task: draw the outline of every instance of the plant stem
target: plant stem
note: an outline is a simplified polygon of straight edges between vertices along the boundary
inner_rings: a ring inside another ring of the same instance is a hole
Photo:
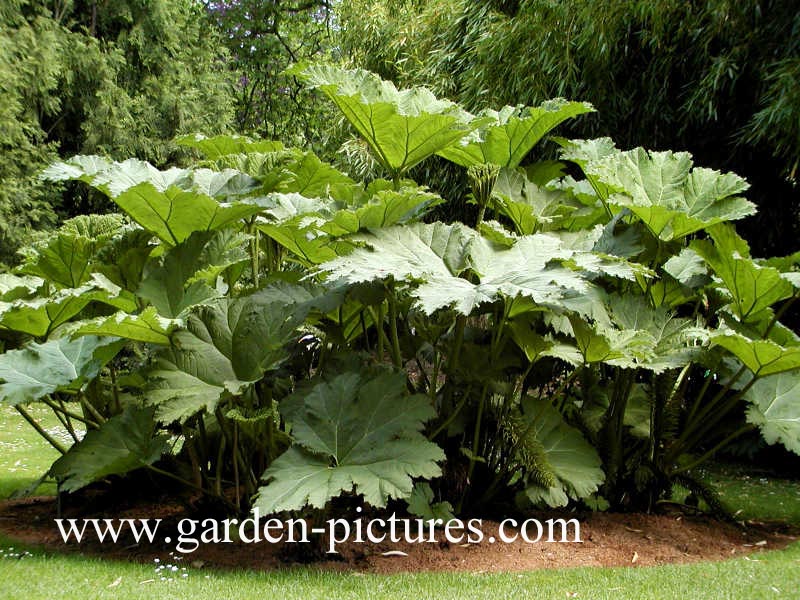
[[[740,390],[725,401],[714,414],[704,418],[701,421],[702,425],[698,429],[692,438],[690,444],[686,446],[690,448],[704,438],[706,434],[712,430],[742,399],[745,395],[755,383],[758,378],[755,377]]]
[[[468,388],[465,394],[448,417],[432,434],[428,436],[428,440],[433,440],[452,423],[455,418],[460,412],[465,405],[469,397],[469,392],[471,388]]]
[[[687,420],[685,429],[679,438],[679,442],[685,441],[692,433],[693,426],[695,428],[695,424],[701,427],[705,420],[706,416],[710,414],[716,406],[725,396],[740,377],[744,374],[746,367],[743,365],[726,384],[699,413],[691,421]],[[694,417],[694,411],[689,416]],[[695,406],[699,403],[695,401]]]
[[[228,500],[223,496],[219,494],[215,494],[206,489],[170,472],[153,465],[145,465],[145,468],[151,471],[180,483],[183,485],[200,492],[205,495],[213,497],[223,501],[229,508],[233,508]]]
[[[13,406],[33,428],[52,446],[63,455],[67,453],[67,449],[66,449],[37,423],[30,414],[25,411],[20,405]]]
[[[225,435],[221,435],[220,439],[217,457],[217,460],[215,476],[215,485],[216,495],[222,497],[222,482],[223,458],[227,439]]]
[[[460,353],[464,338],[464,332],[466,325],[466,315],[458,315],[455,326],[454,339],[452,351],[448,357],[447,364],[447,370],[449,374],[453,370],[454,370],[460,358]]]
[[[389,289],[388,303],[389,313],[389,320],[391,340],[391,345],[393,361],[394,365],[400,370],[403,366],[402,356],[400,347],[397,322],[398,316],[397,304],[394,292],[394,287],[392,284]]]
[[[384,344],[385,332],[383,328],[384,315],[383,308],[383,302],[377,308],[377,316],[374,316],[374,319],[378,336],[377,345],[377,353],[379,362],[383,360],[384,350]]]
[[[666,455],[666,464],[673,464],[686,449],[690,449],[701,440],[734,408],[756,381],[758,377],[753,377],[750,382],[725,402],[717,411],[713,411],[725,397],[725,389],[716,395],[705,409],[691,424],[687,424],[687,427]],[[731,389],[726,385],[726,389]]]
[[[478,456],[481,433],[481,427],[488,389],[488,384],[484,384],[481,392],[473,435],[472,446],[472,457],[471,455],[468,471],[468,479],[471,479],[474,468],[476,457]]]
[[[573,382],[575,378],[581,370],[581,368],[575,368],[570,373],[570,374],[563,378],[557,389],[553,393],[551,396],[552,400],[559,399],[558,410],[562,412],[566,402],[566,395],[567,387]]]
[[[68,419],[64,416],[58,411],[51,407],[54,414],[62,425],[65,428],[72,438],[74,443],[77,443],[79,440],[77,436]]]
[[[607,202],[607,196],[601,194],[592,177],[586,177],[587,180],[601,202],[609,218],[613,219],[613,214]]]
[[[455,326],[453,343],[446,359],[445,368],[445,373],[447,377],[444,387],[444,391],[443,406],[449,406],[451,400],[455,389],[455,385],[451,379],[453,375],[458,362],[464,337],[464,330],[466,326],[466,316],[459,314],[456,319]],[[456,411],[457,412],[466,401],[469,393],[465,393],[465,395]],[[452,419],[452,415],[446,422],[447,425]],[[441,427],[437,430],[437,434],[442,429]]]
[[[367,352],[371,352],[369,340],[367,333],[366,321],[364,315],[364,311],[363,309],[358,312],[363,336]]]
[[[660,239],[656,236],[656,252],[653,260],[651,263],[651,270],[655,272],[662,255],[662,244]],[[647,281],[645,292],[645,296],[647,300],[651,305],[655,306],[655,302],[650,293],[655,277],[649,277]]]
[[[81,406],[92,416],[95,421],[101,425],[107,421],[92,404],[82,391],[79,395]]]
[[[240,487],[238,461],[238,423],[234,421],[233,426],[233,439],[232,458],[234,474],[234,480],[236,504],[237,508],[241,506],[240,492],[239,485]]]
[[[115,414],[119,414],[122,410],[119,395],[119,391],[117,383],[116,370],[112,364],[109,364],[109,368],[112,385],[112,392],[114,400],[115,406]]]
[[[800,296],[800,289],[792,297],[787,300],[775,314],[770,322],[763,335],[762,334],[762,339],[767,339],[771,331],[778,322],[783,315],[794,303]]]
[[[434,351],[433,370],[430,382],[429,383],[429,393],[431,400],[432,404],[434,404],[436,400],[440,362],[441,362],[439,353],[435,350],[434,346]]]
[[[207,481],[210,480],[210,476],[208,472],[209,460],[210,462],[208,439],[203,414],[202,412],[197,416],[198,426],[198,432],[200,440],[200,445],[201,455],[198,461],[200,465],[202,477]]]
[[[476,221],[475,229],[478,230],[480,226],[484,219],[486,210],[486,205],[482,204],[479,209]]]
[[[606,445],[606,462],[607,480],[614,489],[617,484],[617,477],[623,467],[623,462],[624,453],[623,448],[624,416],[634,381],[631,373],[626,370],[617,368],[613,393],[610,399],[609,406],[605,414],[604,434]]]
[[[691,470],[706,461],[718,451],[730,442],[744,434],[756,429],[756,426],[752,424],[747,424],[734,432],[725,438],[711,449],[701,456],[687,465],[685,465],[671,471],[672,476]]]
[[[709,372],[708,376],[705,379],[704,383],[694,401],[687,416],[686,421],[687,423],[691,422],[704,397],[708,390],[713,379],[713,373]]]
[[[259,285],[259,231],[255,226],[255,216],[250,222],[250,232],[252,236],[249,250],[251,262],[251,269],[254,288],[258,289]]]

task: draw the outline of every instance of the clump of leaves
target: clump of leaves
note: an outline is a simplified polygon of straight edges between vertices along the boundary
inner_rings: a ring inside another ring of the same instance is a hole
[[[400,90],[368,73],[324,67],[299,67],[296,73],[324,91],[351,122],[392,180],[356,181],[310,152],[243,137],[184,137],[179,142],[207,156],[200,166],[162,171],[143,161],[80,156],[51,166],[44,175],[56,181],[82,181],[108,197],[124,215],[79,218],[31,248],[17,273],[0,275],[0,327],[8,345],[0,358],[0,392],[36,427],[24,405],[39,401],[55,412],[76,443],[67,449],[40,427],[39,431],[63,454],[50,471],[67,491],[141,467],[206,494],[235,512],[256,504],[265,512],[322,509],[339,495],[354,495],[376,507],[405,500],[413,513],[428,516],[483,510],[511,497],[523,506],[582,503],[619,508],[653,508],[677,480],[689,485],[697,466],[740,435],[757,427],[767,440],[800,450],[795,396],[800,365],[800,339],[779,322],[799,293],[798,256],[756,260],[731,223],[753,212],[740,177],[694,166],[687,153],[619,151],[609,139],[562,141],[563,160],[521,169],[520,158],[551,128],[591,107],[562,101],[474,116],[422,89]],[[437,154],[469,168],[482,214],[476,225],[422,221],[441,198],[405,178],[409,168]],[[746,410],[746,426],[717,434],[728,416]]]

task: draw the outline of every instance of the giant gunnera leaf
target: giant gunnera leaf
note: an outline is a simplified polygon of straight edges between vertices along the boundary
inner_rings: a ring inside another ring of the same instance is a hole
[[[220,291],[209,285],[223,269],[247,258],[242,246],[249,240],[240,236],[234,236],[230,241],[231,232],[226,230],[211,232],[195,232],[184,241],[170,249],[157,259],[153,259],[147,264],[137,294],[152,304],[163,317],[175,318],[190,307],[220,296]]]
[[[8,403],[12,405],[34,401],[56,391],[74,388],[97,376],[103,366],[117,354],[123,344],[115,338],[86,336],[72,340],[65,338],[53,339],[41,344],[32,343],[18,350],[13,350],[0,354],[0,402]]]
[[[792,452],[800,455],[800,373],[796,370],[768,376],[757,380],[744,396],[750,404],[747,411],[747,420],[759,427],[766,442],[772,444],[779,442]]]
[[[71,492],[109,475],[119,475],[155,463],[168,448],[168,436],[156,434],[152,409],[129,407],[122,413],[103,423],[99,429],[89,431],[83,439],[75,445],[52,465],[49,474],[58,480],[60,490]]]
[[[338,107],[345,117],[369,145],[379,163],[392,175],[402,175],[415,165],[459,140],[484,121],[476,119],[453,102],[438,99],[425,88],[397,90],[394,84],[364,70],[346,70],[329,65],[298,66],[290,73],[305,81],[310,86],[320,89]]]
[[[566,192],[559,190],[549,190],[538,186],[530,181],[521,170],[501,169],[492,192],[492,204],[496,211],[510,220],[517,234],[525,235],[534,233],[546,227],[558,230],[567,221],[570,214],[580,208],[580,204],[573,200]]]
[[[596,492],[605,479],[600,458],[595,449],[583,436],[580,431],[566,424],[561,415],[547,399],[537,399],[528,396],[522,400],[520,422],[515,428],[518,439],[514,440],[518,455],[516,460],[527,465],[527,485],[524,493],[532,503],[544,503],[553,507],[566,505],[569,499],[583,499]],[[522,452],[526,452],[528,456],[518,456]]]
[[[157,407],[156,418],[162,422],[183,421],[202,410],[213,412],[219,401],[227,395],[242,394],[246,388],[262,378],[265,372],[278,368],[289,355],[285,346],[294,337],[296,329],[312,309],[332,310],[338,300],[321,293],[315,295],[306,287],[277,283],[246,297],[217,299],[193,307],[184,314],[185,327],[171,333],[169,346],[159,352],[153,369],[148,373],[151,385],[147,393],[148,402]]]
[[[275,152],[283,149],[283,144],[277,141],[254,139],[239,135],[219,135],[208,137],[201,134],[191,134],[177,137],[174,141],[179,145],[197,149],[209,160],[215,160],[221,157],[236,154],[265,153]]]
[[[58,289],[49,295],[43,295],[31,298],[19,298],[8,302],[0,300],[0,330],[8,329],[38,337],[47,337],[57,328],[79,313],[91,302],[99,302],[126,311],[136,310],[136,303],[132,295],[111,282],[104,276],[98,273],[93,273],[89,281],[79,287]]]
[[[722,328],[710,337],[712,345],[724,347],[739,359],[754,375],[763,377],[800,368],[800,345],[788,346],[782,345],[770,339],[752,339],[731,329]]]
[[[260,209],[257,205],[241,202],[229,202],[230,199],[247,195],[259,187],[258,181],[236,170],[214,171],[207,169],[170,169],[162,172],[146,162],[132,159],[117,164],[98,157],[77,156],[64,162],[54,163],[44,171],[43,177],[53,181],[80,180],[103,192],[137,223],[169,245],[176,245],[187,239],[194,231],[209,231],[223,228],[234,222],[258,213]]]
[[[430,314],[441,308],[452,307],[463,314],[468,314],[482,302],[492,302],[501,296],[512,298],[523,295],[538,304],[560,310],[568,307],[590,309],[589,304],[580,300],[590,297],[595,287],[590,280],[602,274],[634,280],[636,272],[643,273],[642,267],[614,257],[571,249],[555,236],[540,234],[518,237],[511,246],[494,244],[469,227],[459,224],[432,223],[383,228],[349,238],[366,246],[319,266],[333,279],[340,279],[348,283],[359,283],[392,277],[396,280],[409,282],[413,287],[411,294],[423,312]]]
[[[651,370],[657,373],[670,369],[678,369],[699,358],[703,343],[708,340],[709,332],[689,319],[673,317],[664,307],[651,307],[643,297],[632,295],[612,295],[608,299],[611,322],[589,324],[575,316],[570,319],[577,346],[586,363],[603,362],[624,368],[637,368]]]
[[[76,322],[73,335],[85,335],[114,336],[131,340],[161,345],[169,345],[171,333],[183,323],[179,320],[166,318],[159,315],[153,306],[145,308],[140,314],[130,314],[124,311],[120,311],[110,316],[103,316],[88,320]]]
[[[586,174],[606,185],[610,194],[607,200],[609,204],[625,207],[639,217],[652,233],[663,241],[679,239],[720,222],[740,219],[755,213],[755,205],[740,196],[749,187],[746,181],[732,173],[723,173],[705,168],[692,168],[691,154],[684,152],[649,152],[641,147],[625,152],[615,152],[597,160],[589,160],[583,168]]]
[[[344,373],[327,382],[319,382],[307,392],[290,397],[281,404],[281,411],[291,424],[294,443],[290,449],[275,460],[262,476],[269,484],[260,488],[255,504],[265,514],[287,510],[298,510],[308,506],[322,508],[330,499],[351,491],[363,495],[365,502],[377,507],[384,507],[390,498],[409,498],[413,491],[413,477],[432,478],[440,475],[441,471],[437,462],[444,460],[444,454],[440,448],[426,439],[420,432],[425,422],[436,415],[428,398],[422,395],[407,396],[405,373],[385,373],[370,377],[356,373]]]
[[[694,240],[690,246],[711,268],[720,281],[719,287],[731,300],[730,309],[743,322],[756,321],[762,316],[763,311],[779,301],[787,299],[794,294],[794,286],[785,279],[779,270],[770,266],[759,264],[751,258],[749,246],[735,231],[729,224],[720,224],[709,229],[714,244],[709,240]]]
[[[517,167],[537,142],[560,123],[568,119],[594,110],[589,103],[553,99],[545,102],[538,107],[506,106],[499,111],[488,109],[477,116],[487,118],[488,123],[445,149],[437,153],[441,156],[464,167],[482,164],[494,164],[504,167],[513,168]]]

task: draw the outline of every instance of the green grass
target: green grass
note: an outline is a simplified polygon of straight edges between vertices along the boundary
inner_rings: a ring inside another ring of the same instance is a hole
[[[14,492],[29,485],[44,474],[59,454],[25,421],[17,411],[3,404],[0,408],[0,499],[6,498]],[[71,439],[52,412],[40,405],[33,405],[26,410],[51,434],[68,446]],[[54,483],[46,483],[38,488],[37,493],[46,494],[55,494],[56,489]]]
[[[738,513],[736,518],[790,523],[800,526],[800,480],[791,480],[765,476],[740,465],[722,464],[714,464],[706,469],[705,478],[718,492],[724,503]]]
[[[386,576],[327,573],[308,568],[265,573],[247,572],[209,572],[189,568],[189,577],[179,581],[161,581],[153,566],[105,561],[94,558],[34,555],[20,559],[0,559],[0,599],[143,598],[191,598],[195,600],[231,598],[279,598],[284,599],[345,598],[499,598],[526,597],[563,599],[569,597],[601,599],[702,598],[796,598],[800,583],[800,544],[784,551],[759,553],[756,560],[735,559],[727,562],[665,567],[601,569],[597,568],[564,569],[517,574],[485,575],[453,573],[431,574],[426,573]]]
[[[782,551],[771,551],[723,562],[640,568],[585,568],[501,574],[425,573],[387,576],[330,573],[311,568],[289,569],[270,572],[218,571],[191,567],[191,558],[178,562],[165,554],[160,564],[175,564],[179,569],[172,580],[161,580],[164,570],[156,571],[157,564],[136,564],[71,554],[62,555],[20,545],[0,536],[0,600],[81,598],[102,599],[184,599],[271,598],[311,600],[317,598],[437,598],[590,598],[594,599],[709,598],[797,598],[800,587],[800,542]],[[0,411],[0,494],[4,495],[37,479],[56,455],[14,411],[4,407]],[[718,478],[730,503],[740,500],[748,518],[765,518],[772,515],[793,519],[800,513],[799,483],[783,482],[771,486],[745,474],[720,468],[710,471],[710,478]],[[57,422],[45,416],[46,427],[56,429]],[[39,492],[53,491],[45,485]]]

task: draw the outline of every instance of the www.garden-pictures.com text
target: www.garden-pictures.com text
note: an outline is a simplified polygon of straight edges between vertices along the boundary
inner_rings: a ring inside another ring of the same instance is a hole
[[[238,541],[248,544],[267,543],[307,543],[311,541],[309,534],[323,535],[327,541],[327,553],[337,553],[336,546],[345,542],[364,543],[437,543],[443,541],[454,544],[468,543],[477,544],[486,541],[490,543],[513,543],[519,539],[527,543],[581,543],[580,522],[576,519],[549,519],[543,521],[533,518],[521,522],[508,518],[498,524],[497,537],[484,534],[482,519],[458,520],[398,518],[394,513],[386,518],[348,520],[343,518],[328,519],[319,526],[310,526],[305,519],[262,519],[256,507],[251,516],[240,521],[236,519],[181,519],[177,524],[176,550],[184,554],[194,552],[202,544],[232,543]],[[152,544],[161,539],[157,535],[162,519],[54,519],[63,542],[86,540],[93,535],[102,543],[116,543],[127,529],[137,543],[144,542]],[[168,536],[162,540],[168,544],[172,543],[172,538]]]

